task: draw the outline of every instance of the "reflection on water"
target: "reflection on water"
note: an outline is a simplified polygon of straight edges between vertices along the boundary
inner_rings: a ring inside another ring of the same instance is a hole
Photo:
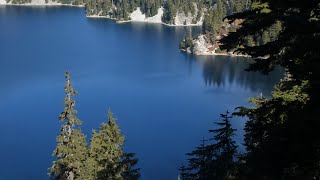
[[[262,74],[258,72],[249,72],[244,70],[248,67],[248,61],[252,63],[252,60],[248,60],[248,58],[240,57],[234,57],[232,58],[224,56],[219,56],[219,58],[215,57],[203,57],[199,60],[203,65],[203,76],[206,86],[211,86],[217,88],[223,88],[233,86],[238,86],[244,89],[248,89],[253,92],[260,92],[264,94],[270,94],[271,87],[278,82],[278,81],[283,75],[283,71],[279,68],[278,68],[267,76]]]

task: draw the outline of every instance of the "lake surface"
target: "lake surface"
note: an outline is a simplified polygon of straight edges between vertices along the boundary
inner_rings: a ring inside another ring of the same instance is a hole
[[[34,179],[48,179],[47,170],[52,160],[51,154],[56,145],[55,138],[61,128],[57,118],[63,109],[64,89],[64,71],[70,70],[74,88],[80,92],[76,99],[77,103],[78,117],[83,121],[82,130],[90,137],[91,129],[96,128],[106,119],[106,111],[110,106],[126,138],[126,152],[135,152],[140,160],[139,165],[142,169],[142,179],[151,180],[166,180],[177,179],[179,165],[186,160],[185,154],[198,145],[202,137],[208,137],[208,129],[215,128],[213,122],[218,120],[219,115],[227,110],[231,111],[239,105],[248,105],[248,97],[270,94],[272,87],[282,76],[281,71],[277,71],[268,76],[263,76],[258,73],[249,73],[244,71],[248,64],[248,59],[244,58],[218,56],[200,57],[191,56],[180,52],[177,48],[187,29],[183,27],[167,27],[162,25],[137,23],[117,24],[109,20],[85,18],[85,11],[80,8],[56,7],[52,8],[12,7],[0,7],[0,160],[0,179],[9,180]],[[233,120],[234,127],[239,129],[236,138],[238,142],[242,142],[244,119]]]

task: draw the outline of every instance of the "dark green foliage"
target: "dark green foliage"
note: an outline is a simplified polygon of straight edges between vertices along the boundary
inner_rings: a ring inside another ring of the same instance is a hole
[[[276,40],[277,40],[277,38],[282,29],[282,27],[281,22],[277,21],[276,20],[275,24],[274,24],[268,28],[262,31],[262,33],[255,33],[254,35],[250,35],[245,38],[246,42],[245,41],[244,45],[253,46],[258,46],[267,44],[268,42],[272,42]]]
[[[158,12],[159,8],[163,7],[164,13],[162,17],[162,21],[169,24],[173,24],[177,13],[182,11],[186,15],[190,14],[196,18],[192,18],[193,22],[197,22],[200,20],[202,13],[202,0],[198,1],[194,0],[169,0],[165,1],[159,0],[88,0],[86,7],[87,15],[92,15],[107,16],[111,18],[114,18],[118,20],[127,20],[129,19],[128,15],[139,7],[142,13],[149,17],[155,16]],[[195,10],[198,9],[198,11]]]
[[[211,180],[209,179],[220,180],[228,180],[235,179],[235,171],[236,167],[235,156],[237,152],[237,146],[235,142],[232,138],[236,130],[231,127],[230,118],[228,110],[225,114],[221,114],[222,121],[216,123],[220,128],[213,130],[208,131],[213,134],[213,138],[209,139],[207,144],[205,144],[205,140],[203,140],[201,145],[195,150],[187,154],[190,158],[188,160],[189,163],[188,166],[183,166],[180,168],[181,172],[181,177],[183,180],[196,179]]]
[[[96,174],[96,179],[107,179],[105,178],[114,179],[122,179],[121,173],[124,171],[124,167],[121,166],[121,158],[123,155],[123,150],[124,138],[121,133],[120,130],[115,121],[110,110],[109,109],[108,116],[108,123],[102,123],[101,127],[100,127],[98,132],[93,131],[91,141],[90,139],[90,144],[89,157],[93,159],[96,163],[94,169],[97,173]]]
[[[57,0],[55,1],[63,4],[80,5],[84,5],[85,4],[84,0]]]
[[[162,21],[169,24],[173,24],[174,22],[174,18],[176,14],[177,11],[175,7],[174,8],[173,0],[167,0],[165,4],[164,5],[164,13],[162,17]]]
[[[6,0],[7,3],[18,4],[31,3],[31,0]]]
[[[267,43],[271,41],[271,39],[268,32],[267,31],[263,31],[261,38],[261,40],[260,44],[262,44],[262,45]]]
[[[111,111],[109,109],[108,114],[108,122],[101,125],[98,132],[94,131],[92,132],[91,145],[90,144],[88,163],[92,164],[91,168],[92,170],[93,179],[109,179],[113,180],[132,179],[139,179],[140,175],[139,169],[132,169],[137,163],[138,160],[134,158],[134,153],[125,154],[123,149],[124,141],[124,137],[121,133],[115,119],[112,115]]]
[[[189,32],[188,35],[186,35],[183,41],[179,44],[179,48],[183,50],[187,50],[189,47],[191,52],[193,51],[193,45],[194,47],[193,42],[193,37],[191,36],[191,32]]]
[[[181,171],[180,175],[182,180],[195,179],[209,179],[211,176],[212,161],[213,156],[210,151],[208,146],[205,144],[206,140],[202,140],[202,142],[198,148],[197,146],[195,151],[194,149],[191,153],[186,154],[191,157],[188,160],[188,166],[184,166],[183,164],[179,170]]]
[[[232,14],[242,12],[248,9],[249,9],[251,2],[251,0],[230,0],[230,7],[229,11],[230,13],[228,14]]]
[[[150,17],[156,15],[158,13],[158,9],[162,6],[162,1],[160,0],[140,0],[139,6],[142,13],[146,14],[147,17]]]
[[[244,42],[244,46],[245,45],[252,47],[256,45],[256,42],[254,38],[256,37],[254,36],[249,35],[249,36],[246,37]]]
[[[204,34],[210,39],[212,43],[214,42],[221,26],[222,22],[217,15],[217,11],[210,11],[205,15],[202,27],[203,34]]]
[[[177,13],[183,13],[187,16],[189,13],[194,17],[193,22],[198,22],[200,19],[202,14],[203,2],[202,0],[168,0],[163,2],[164,13],[162,19],[163,22],[169,24],[173,24],[174,22],[174,18],[175,18]],[[197,9],[198,11],[195,10]]]
[[[205,15],[204,18],[202,26],[202,33],[206,35],[206,37],[210,40],[212,44],[214,44],[217,36],[220,35],[220,30],[223,24],[223,19],[227,14],[227,4],[221,0],[216,0],[215,3],[208,7],[208,10]]]
[[[272,180],[276,179],[287,180],[303,180],[320,179],[320,136],[317,129],[320,125],[318,110],[320,106],[320,48],[318,44],[320,40],[319,1],[315,0],[306,1],[294,0],[287,1],[263,0],[253,3],[249,11],[228,17],[229,20],[244,19],[241,27],[236,33],[231,33],[221,41],[225,50],[237,49],[238,52],[250,55],[255,58],[255,62],[247,70],[269,73],[275,66],[280,65],[286,69],[285,77],[275,88],[270,99],[262,97],[251,99],[255,104],[255,108],[240,107],[238,115],[247,116],[248,120],[245,127],[245,143],[247,150],[243,167],[238,179],[257,180]],[[266,30],[269,35],[270,41],[250,46],[243,45],[248,36],[253,36]]]
[[[133,153],[124,153],[123,157],[122,155],[122,161],[121,159],[122,164],[125,168],[123,169],[126,169],[122,172],[122,176],[124,180],[135,180],[139,179],[140,175],[140,168],[134,168],[134,166],[138,163],[138,159],[134,157],[136,155]]]
[[[73,98],[77,93],[73,88],[70,80],[70,76],[68,72],[66,72],[66,85],[65,89],[66,93],[66,96],[64,100],[65,106],[64,111],[60,114],[59,121],[63,122],[60,133],[57,138],[57,145],[53,153],[56,158],[52,166],[49,170],[49,175],[54,179],[82,179],[81,175],[84,168],[84,163],[87,157],[87,151],[85,135],[83,135],[79,126],[81,122],[76,116],[77,111],[73,107],[75,106],[75,102]]]
[[[60,115],[60,121],[65,123],[62,125],[61,132],[57,138],[57,146],[53,154],[56,158],[51,168],[49,168],[49,175],[52,179],[67,180],[72,180],[76,179],[85,180],[98,180],[102,179],[119,180],[134,180],[140,178],[140,169],[135,169],[134,167],[139,160],[134,157],[135,153],[125,153],[123,149],[124,141],[124,137],[121,133],[115,119],[109,109],[108,114],[108,122],[101,125],[98,132],[93,130],[92,137],[90,141],[90,147],[87,147],[86,142],[86,137],[82,133],[80,127],[81,121],[76,116],[77,111],[73,109],[75,102],[73,98],[77,93],[72,87],[69,73],[66,71],[66,96],[64,101],[65,105],[64,111]]]
[[[158,9],[160,8],[162,4],[162,0],[88,0],[86,7],[87,15],[94,15],[107,16],[111,18],[114,18],[118,20],[129,20],[129,14],[136,10],[137,7],[140,7],[141,12],[147,16],[148,17],[156,15],[158,13]]]

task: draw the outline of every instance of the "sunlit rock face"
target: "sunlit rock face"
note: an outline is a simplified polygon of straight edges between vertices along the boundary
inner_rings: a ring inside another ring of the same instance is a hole
[[[208,41],[205,35],[201,35],[199,36],[195,39],[193,41],[194,46],[193,48],[193,52],[191,53],[198,55],[210,54],[215,52],[215,50],[214,46],[210,43]]]
[[[130,14],[130,17],[131,21],[143,22],[158,23],[162,23],[162,20],[161,20],[163,13],[163,9],[162,7],[158,9],[158,13],[154,16],[150,17],[146,17],[146,15],[141,12],[140,7],[138,7],[135,11]]]

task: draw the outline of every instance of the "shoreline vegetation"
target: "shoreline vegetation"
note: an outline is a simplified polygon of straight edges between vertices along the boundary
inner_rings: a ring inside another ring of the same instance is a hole
[[[203,30],[201,34],[190,43],[190,36],[186,44],[186,37],[180,44],[179,48],[187,53],[205,56],[219,55],[230,56],[246,56],[240,54],[226,53],[216,50],[220,48],[216,42],[217,36],[223,37],[218,33],[216,33],[217,29],[221,28],[222,24],[221,22],[223,17],[228,14],[226,12],[233,13],[238,12],[244,9],[244,0],[234,1],[230,1],[229,6],[220,0],[213,3],[208,3],[207,1],[197,0],[166,0],[168,1],[156,0],[152,1],[146,0],[133,0],[129,1],[125,0],[106,0],[102,2],[94,0],[59,0],[55,1],[51,0],[0,0],[0,4],[3,4],[19,6],[60,6],[83,7],[85,8],[87,18],[110,19],[119,24],[133,22],[147,23],[160,24],[171,27],[190,27],[201,26]],[[199,37],[201,37],[203,42],[199,42]],[[213,10],[214,14],[211,13]]]
[[[202,32],[195,37],[191,37],[192,32],[189,32],[189,36],[184,38],[180,44],[178,49],[190,54],[202,56],[213,56],[217,55],[222,56],[234,56],[251,57],[243,54],[236,54],[232,52],[222,52],[220,50],[218,40],[227,35],[230,29],[236,29],[239,27],[222,22],[223,16],[245,10],[244,0],[237,2],[230,1],[231,4],[228,5],[220,0],[214,3],[210,3],[200,0],[175,0],[177,1],[169,0],[165,1],[159,0],[150,1],[146,0],[134,0],[130,1],[122,0],[107,0],[103,2],[92,0],[0,0],[0,6],[26,6],[37,7],[56,6],[54,7],[63,6],[85,8],[86,14],[86,18],[99,19],[109,19],[114,21],[119,24],[132,22],[156,24],[160,24],[171,27],[202,27]]]
[[[187,25],[179,24],[177,25],[173,24],[169,24],[162,22],[149,21],[137,20],[118,20],[115,18],[111,18],[106,16],[90,15],[85,16],[88,18],[97,19],[108,19],[113,20],[117,23],[120,24],[133,22],[137,23],[141,23],[156,24],[161,24],[166,26],[175,27],[199,27],[203,25],[197,24],[191,24]]]
[[[250,58],[251,57],[250,55],[240,54],[236,54],[232,52],[220,52],[222,53],[215,52],[199,53],[195,54],[191,53],[184,49],[180,49],[180,50],[189,54],[191,54],[199,56],[222,56],[237,57],[246,57]]]

